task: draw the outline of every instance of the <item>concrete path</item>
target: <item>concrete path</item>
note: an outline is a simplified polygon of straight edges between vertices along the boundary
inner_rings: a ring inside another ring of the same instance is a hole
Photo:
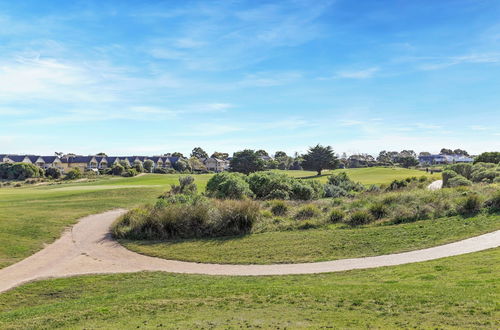
[[[313,263],[293,264],[258,265],[236,265],[206,264],[168,260],[141,255],[128,250],[112,239],[109,233],[109,225],[126,210],[115,210],[82,218],[77,224],[63,234],[61,238],[37,253],[15,264],[0,270],[0,293],[27,282],[47,278],[63,277],[76,275],[133,272],[144,271],[162,271],[180,273],[219,275],[269,275],[306,274],[332,272],[388,266],[419,262],[494,248],[500,246],[500,230],[487,234],[453,243],[431,248],[409,252],[381,256],[349,259]]]
[[[443,180],[437,180],[428,185],[427,189],[432,191],[441,189],[443,185]]]

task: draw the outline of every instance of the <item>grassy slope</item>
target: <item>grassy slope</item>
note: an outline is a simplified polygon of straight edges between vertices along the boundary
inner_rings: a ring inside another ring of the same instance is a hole
[[[68,278],[31,283],[0,295],[0,328],[10,329],[33,328],[157,328],[232,328],[249,327],[272,328],[319,328],[323,327],[354,328],[500,328],[499,302],[500,298],[500,248],[487,251],[421,263],[375,269],[316,275],[253,277],[226,277],[152,273],[120,274]]]
[[[347,229],[338,229],[334,224],[328,229],[314,229],[299,231],[269,232],[233,238],[203,239],[168,242],[130,241],[122,240],[121,243],[131,250],[144,254],[170,259],[189,261],[215,263],[254,264],[311,262],[356,257],[369,256],[408,251],[443,244],[495,230],[500,229],[500,215],[490,216],[481,215],[473,218],[454,217],[420,221],[413,223],[388,226],[368,226],[363,228]]]

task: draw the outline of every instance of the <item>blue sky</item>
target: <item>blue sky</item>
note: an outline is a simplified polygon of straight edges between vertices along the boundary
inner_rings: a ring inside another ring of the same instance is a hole
[[[495,0],[443,1],[96,1],[20,1],[0,1],[0,153],[34,153],[51,154],[56,151],[90,154],[103,151],[109,154],[159,154],[175,151],[187,153],[196,145],[211,151],[233,152],[245,148],[304,152],[310,145],[318,143],[332,146],[337,153],[365,152],[374,154],[383,149],[394,150],[438,151],[441,147],[464,148],[474,153],[500,149],[500,2]]]

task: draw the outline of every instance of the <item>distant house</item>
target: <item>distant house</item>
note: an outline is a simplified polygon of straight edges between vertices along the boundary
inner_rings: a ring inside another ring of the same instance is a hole
[[[437,154],[433,155],[422,155],[418,157],[420,165],[429,165],[442,164],[465,163],[471,163],[475,160],[473,158],[461,155],[450,155]]]
[[[154,164],[154,168],[172,168],[180,158],[178,157],[170,157],[158,156],[154,157],[140,156],[96,156],[66,155],[62,157],[54,156],[20,155],[16,155],[0,154],[0,163],[25,163],[32,164],[45,169],[52,167],[57,168],[64,172],[66,172],[74,168],[78,168],[82,171],[91,170],[95,171],[112,167],[113,165],[118,164],[123,160],[133,166],[137,164],[143,164],[145,160],[152,160]]]
[[[225,171],[229,169],[229,164],[230,164],[229,160],[224,160],[212,157],[210,158],[205,159],[204,164],[206,167],[208,171],[216,172],[217,173]]]

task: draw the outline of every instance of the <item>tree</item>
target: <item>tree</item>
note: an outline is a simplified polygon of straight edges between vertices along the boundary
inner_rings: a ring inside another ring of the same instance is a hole
[[[143,166],[145,171],[149,173],[151,173],[154,166],[154,162],[152,160],[148,159],[144,161]]]
[[[99,152],[101,153],[97,153],[96,156],[100,156],[107,157],[107,154],[103,152]]]
[[[173,157],[177,157],[184,158],[183,154],[179,152],[175,152],[170,155]]]
[[[429,152],[421,152],[420,151],[419,156],[429,156],[432,154]]]
[[[485,163],[489,163],[500,164],[500,152],[484,152],[476,157],[474,161],[474,163],[484,162]]]
[[[459,149],[455,149],[454,151],[453,149],[453,153],[456,155],[469,156],[468,152],[465,150]]]
[[[190,172],[191,170],[191,168],[188,162],[184,159],[180,158],[173,164],[174,169],[179,172]]]
[[[246,174],[250,174],[250,173],[263,170],[265,167],[265,163],[254,150],[247,149],[234,153],[232,158],[230,162],[230,170],[234,172],[238,172]]]
[[[453,150],[450,149],[442,148],[440,152],[440,154],[445,155],[451,155],[453,154]]]
[[[198,159],[204,158],[208,158],[208,154],[200,147],[196,147],[192,150],[191,155],[191,157],[194,157]]]
[[[327,169],[333,169],[338,168],[339,162],[332,149],[330,145],[325,147],[318,144],[314,147],[310,147],[307,154],[303,155],[303,161],[301,165],[304,169],[317,171],[318,176],[322,174],[322,170]]]
[[[259,150],[258,150],[255,152],[258,156],[263,157],[269,157],[268,153],[265,150],[261,149]]]
[[[280,158],[287,157],[287,154],[283,151],[277,151],[274,156],[276,158]]]
[[[126,159],[122,160],[120,160],[119,163],[122,167],[126,170],[130,168],[131,168],[131,166],[130,162]]]
[[[194,156],[188,160],[188,163],[190,167],[193,171],[206,171],[207,169],[200,159]]]
[[[215,158],[223,160],[227,160],[225,159],[229,158],[229,154],[228,153],[218,152],[214,152],[211,156],[211,158]]]

